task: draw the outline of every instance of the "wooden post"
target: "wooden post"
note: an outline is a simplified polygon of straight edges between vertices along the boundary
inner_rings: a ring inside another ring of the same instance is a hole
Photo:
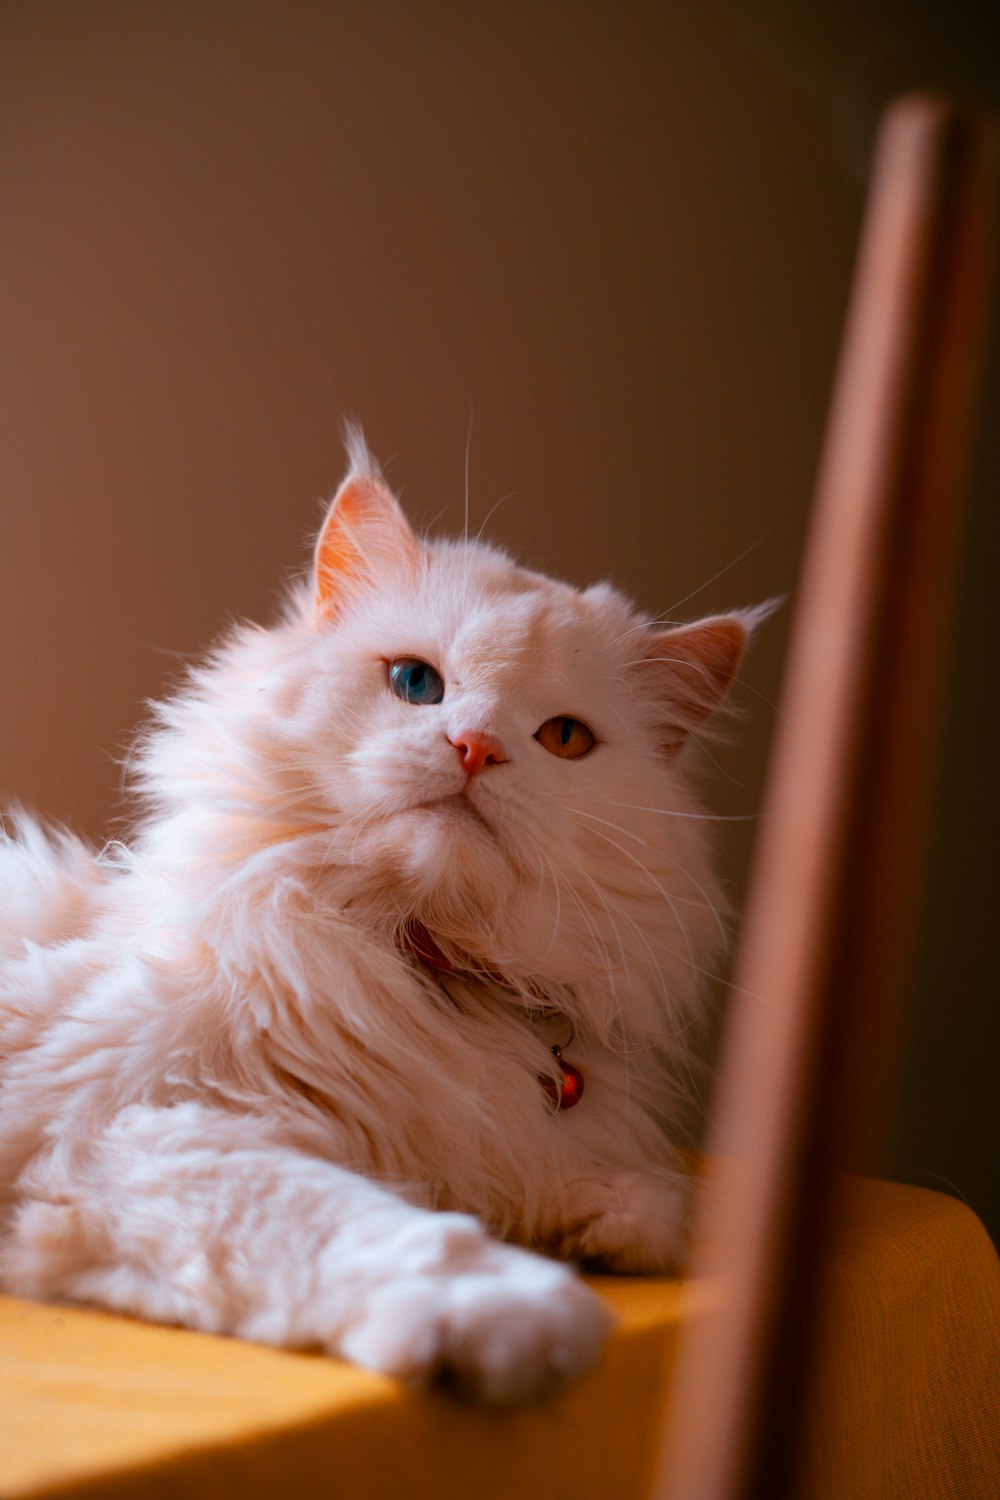
[[[919,859],[935,695],[944,653],[949,589],[958,534],[957,502],[986,306],[995,151],[988,123],[942,101],[917,96],[895,104],[883,126],[817,489],[721,1069],[704,1212],[696,1241],[693,1276],[716,1281],[719,1306],[687,1327],[679,1352],[657,1494],[664,1500],[778,1500],[793,1492],[821,1293],[822,1255],[836,1217],[836,1174],[868,1129],[895,1031],[894,1002]]]

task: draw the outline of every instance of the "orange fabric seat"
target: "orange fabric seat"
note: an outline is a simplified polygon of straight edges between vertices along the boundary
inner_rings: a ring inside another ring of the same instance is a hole
[[[439,1394],[414,1393],[320,1355],[278,1351],[180,1330],[148,1326],[102,1312],[0,1299],[0,1496],[154,1499],[159,1496],[212,1497],[330,1496],[351,1500],[387,1495],[440,1500],[545,1495],[547,1500],[626,1500],[650,1494],[665,1383],[680,1323],[713,1303],[713,1285],[662,1278],[594,1278],[622,1320],[599,1367],[577,1387],[543,1406],[507,1411],[468,1409]],[[810,1415],[804,1495],[810,1500],[992,1500],[1000,1491],[1000,1428],[995,1385],[1000,1319],[1000,1267],[988,1236],[970,1210],[939,1193],[858,1179],[849,1187],[847,1220],[832,1258],[833,1317],[823,1347],[818,1398]]]

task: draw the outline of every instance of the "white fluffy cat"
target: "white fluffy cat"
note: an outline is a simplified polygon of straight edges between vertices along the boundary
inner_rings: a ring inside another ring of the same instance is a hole
[[[558,1257],[628,1272],[672,1266],[682,1241],[685,1185],[672,1142],[706,975],[719,957],[721,896],[709,860],[704,821],[682,766],[687,736],[720,702],[745,647],[747,616],[724,616],[676,629],[658,629],[606,584],[581,591],[523,569],[480,542],[417,540],[358,434],[350,435],[350,468],[319,534],[312,586],[296,593],[279,625],[239,628],[158,712],[137,759],[149,813],[133,843],[94,854],[68,834],[47,834],[25,817],[0,844],[0,1285],[22,1296],[93,1303],[162,1321],[289,1346],[315,1345],[416,1384],[441,1375],[490,1400],[522,1399],[572,1378],[593,1363],[610,1323],[601,1302]]]

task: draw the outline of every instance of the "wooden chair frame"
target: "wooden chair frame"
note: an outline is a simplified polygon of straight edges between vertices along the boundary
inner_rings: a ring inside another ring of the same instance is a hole
[[[958,535],[958,493],[986,306],[996,149],[988,122],[933,98],[905,98],[884,122],[820,471],[726,1041],[704,1214],[694,1257],[694,1276],[717,1278],[722,1291],[716,1313],[690,1319],[678,1360],[658,1495],[675,1500],[777,1499],[794,1491],[802,1413],[820,1306],[822,1254],[836,1214],[836,1169],[858,1158],[895,1034],[895,999],[919,856],[935,697],[947,636],[947,602]]]

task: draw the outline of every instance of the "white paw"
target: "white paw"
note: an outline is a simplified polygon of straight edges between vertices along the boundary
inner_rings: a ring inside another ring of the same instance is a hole
[[[637,1172],[578,1179],[567,1184],[565,1216],[559,1239],[559,1253],[569,1258],[599,1262],[602,1267],[619,1272],[652,1274],[676,1270],[683,1256],[690,1192],[679,1175],[665,1173],[661,1176]]]
[[[420,1266],[404,1246],[397,1275],[366,1291],[353,1319],[336,1339],[335,1350],[354,1362],[419,1386],[437,1379],[465,1394],[493,1402],[522,1401],[559,1389],[593,1366],[614,1319],[604,1304],[565,1267],[525,1251],[491,1241],[473,1222],[454,1215],[437,1215],[436,1249],[425,1243]]]

